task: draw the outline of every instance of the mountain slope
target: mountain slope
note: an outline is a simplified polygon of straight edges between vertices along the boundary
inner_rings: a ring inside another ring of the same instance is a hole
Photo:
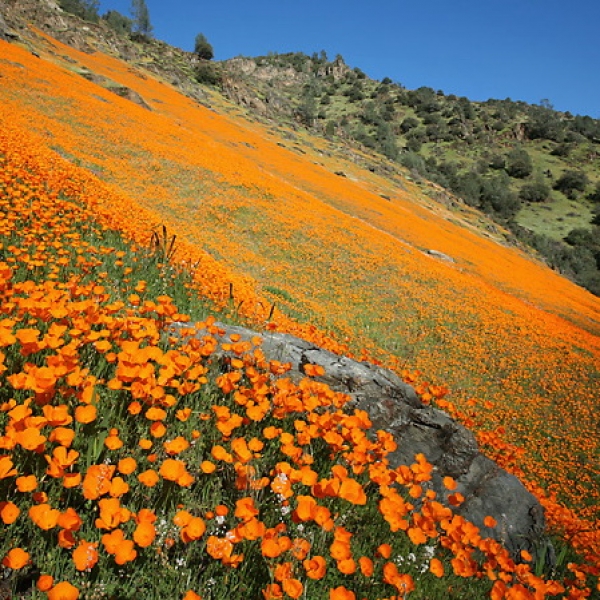
[[[114,225],[146,244],[153,229],[162,224],[177,237],[177,260],[187,262],[209,298],[259,324],[271,319],[280,329],[299,333],[341,351],[370,355],[402,369],[419,369],[430,382],[451,387],[451,403],[478,432],[487,452],[506,465],[522,469],[529,486],[558,497],[558,504],[547,501],[553,526],[566,527],[561,505],[574,510],[570,531],[586,530],[598,518],[600,477],[596,395],[600,369],[600,300],[509,244],[503,232],[469,206],[438,203],[398,172],[389,178],[364,168],[327,142],[303,132],[268,129],[213,92],[206,91],[211,109],[185,96],[144,69],[99,52],[83,54],[34,29],[28,35],[39,56],[0,41],[0,120],[35,134],[39,143],[86,169],[119,191],[123,204],[98,196],[97,206],[113,215]],[[114,93],[110,88],[129,89],[146,107]],[[451,261],[427,253],[428,249],[444,253]],[[588,535],[585,543],[591,547],[599,541]]]

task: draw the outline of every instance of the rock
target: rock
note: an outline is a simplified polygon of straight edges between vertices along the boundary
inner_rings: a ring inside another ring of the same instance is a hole
[[[127,87],[123,86],[112,86],[107,88],[108,90],[114,93],[119,96],[129,100],[148,110],[151,110],[150,106],[146,103],[139,93]]]
[[[465,499],[461,506],[452,509],[479,527],[483,536],[497,538],[517,559],[521,550],[525,549],[534,554],[541,545],[548,543],[544,540],[545,520],[543,509],[537,500],[517,478],[480,453],[474,435],[444,412],[431,406],[423,404],[412,387],[404,382],[392,371],[367,363],[336,355],[302,339],[286,334],[266,332],[259,334],[246,328],[215,323],[221,332],[220,339],[226,341],[232,333],[240,335],[242,340],[250,341],[254,336],[262,339],[261,347],[266,359],[291,364],[291,370],[284,375],[297,382],[304,377],[303,365],[308,364],[322,365],[326,373],[317,379],[335,390],[350,395],[348,409],[358,408],[367,411],[372,422],[373,432],[380,429],[390,432],[398,444],[398,449],[388,456],[392,467],[413,464],[416,453],[423,453],[434,467],[432,479],[426,486],[435,491],[439,500],[447,503],[449,493],[443,485],[443,478],[450,475],[459,485],[454,492],[460,492]],[[484,526],[485,516],[492,516],[498,524],[494,529]],[[182,322],[172,325],[175,331],[190,327]],[[216,356],[226,354],[221,350],[217,350]],[[197,335],[202,336],[207,333],[201,330]]]
[[[450,263],[455,263],[454,259],[448,255],[436,250],[430,249],[429,249],[425,251],[429,255],[440,259]]]
[[[0,12],[0,39],[5,41],[9,41],[16,38],[15,34],[11,32],[2,14]]]

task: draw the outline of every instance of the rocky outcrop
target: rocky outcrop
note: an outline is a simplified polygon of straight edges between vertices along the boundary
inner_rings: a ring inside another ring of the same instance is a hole
[[[350,395],[349,409],[357,408],[368,411],[374,430],[381,429],[392,433],[399,447],[388,457],[393,467],[413,464],[416,453],[423,453],[434,466],[433,477],[427,485],[436,492],[438,498],[447,503],[448,493],[443,484],[443,477],[451,475],[459,484],[453,493],[460,492],[465,499],[461,506],[453,509],[479,527],[482,534],[499,540],[516,558],[522,549],[535,553],[544,541],[545,520],[542,507],[534,496],[528,492],[517,478],[480,453],[474,435],[444,412],[421,402],[414,389],[389,370],[364,362],[358,362],[345,357],[336,355],[310,343],[290,335],[278,333],[257,333],[245,328],[217,323],[223,342],[232,334],[239,334],[242,340],[250,340],[258,335],[262,340],[262,351],[267,359],[291,364],[291,369],[285,376],[297,381],[304,377],[303,365],[308,364],[322,365],[326,373],[317,379],[333,389]],[[494,529],[484,526],[485,516],[492,516],[498,524]],[[190,326],[183,324],[174,324],[175,330]]]

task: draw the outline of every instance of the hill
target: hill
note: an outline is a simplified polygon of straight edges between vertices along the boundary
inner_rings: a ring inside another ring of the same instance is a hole
[[[589,117],[554,111],[547,101],[535,106],[509,99],[474,102],[425,87],[411,91],[387,78],[380,82],[369,79],[358,67],[349,68],[340,55],[331,61],[324,53],[309,56],[298,53],[251,58],[239,57],[222,64],[222,87],[228,96],[267,120],[304,127],[339,143],[353,143],[372,153],[371,166],[383,167],[386,158],[407,167],[415,178],[436,182],[466,203],[484,212],[510,229],[515,236],[541,252],[550,265],[596,294],[599,290],[598,215],[600,151],[600,122]]]
[[[598,462],[597,419],[600,313],[599,299],[559,275],[514,242],[511,233],[465,202],[452,197],[440,187],[416,179],[399,164],[387,162],[350,141],[314,136],[308,129],[253,117],[215,90],[192,81],[194,58],[154,40],[117,38],[102,24],[85,24],[58,11],[40,12],[39,25],[83,48],[76,49],[17,19],[26,2],[4,17],[20,37],[14,44],[1,43],[0,117],[3,123],[3,157],[13,156],[19,145],[34,157],[41,188],[84,204],[101,217],[103,227],[116,229],[139,247],[159,247],[191,276],[189,287],[211,301],[223,318],[236,316],[254,324],[294,333],[337,352],[384,362],[413,382],[422,398],[456,415],[475,431],[486,454],[519,475],[546,507],[551,528],[578,549],[589,566],[597,563],[600,466]],[[35,226],[26,251],[32,277],[47,267],[36,256],[46,250],[35,239]],[[21,195],[18,180],[6,169],[12,199]],[[106,288],[117,292],[121,284],[118,276],[104,276]],[[169,279],[157,277],[158,295],[171,292]],[[238,101],[247,96],[237,79],[230,80],[230,95],[238,85]],[[15,256],[15,244],[2,249],[7,256]],[[236,62],[238,68],[254,63],[245,59]],[[178,236],[170,253],[170,235]],[[347,71],[338,60],[339,77]],[[82,269],[95,270],[82,260]],[[192,312],[192,321],[205,318]]]

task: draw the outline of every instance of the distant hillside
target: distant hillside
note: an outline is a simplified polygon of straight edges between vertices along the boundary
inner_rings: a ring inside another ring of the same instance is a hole
[[[430,180],[445,188],[469,205],[482,211],[509,227],[516,237],[539,251],[551,266],[598,295],[600,289],[600,120],[555,111],[547,101],[534,105],[508,99],[477,102],[424,87],[411,91],[386,77],[382,82],[371,80],[358,68],[350,69],[340,55],[331,61],[324,53],[307,56],[300,52],[251,58],[235,58],[223,63],[221,84],[226,94],[261,117],[307,128],[337,142],[359,144],[364,150],[379,153],[372,158],[379,166],[384,164],[382,156],[409,169],[415,178]]]

